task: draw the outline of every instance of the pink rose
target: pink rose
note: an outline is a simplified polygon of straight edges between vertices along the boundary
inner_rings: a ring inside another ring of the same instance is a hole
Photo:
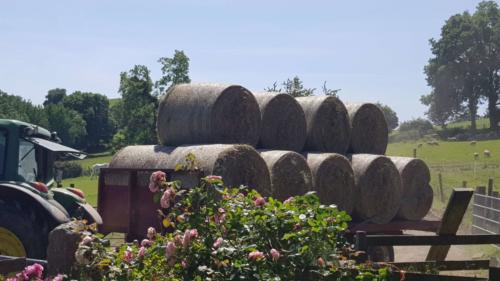
[[[317,263],[319,267],[323,267],[325,266],[325,262],[323,258],[321,257],[320,256],[317,260]]]
[[[259,197],[254,200],[254,205],[257,206],[261,206],[265,205],[266,201],[263,197]]]
[[[222,178],[223,177],[214,175],[210,175],[206,177],[205,176],[205,180],[209,183],[214,183],[218,182],[222,180]]]
[[[145,253],[146,249],[144,246],[141,246],[138,252],[138,257],[143,257]]]
[[[220,215],[215,214],[217,215],[214,215],[214,220],[216,224],[220,224],[224,222],[226,214],[225,216],[225,213],[224,213]]]
[[[149,247],[153,244],[152,243],[151,241],[147,239],[143,239],[141,242],[141,246],[144,247]]]
[[[133,254],[131,250],[129,249],[127,249],[124,253],[124,255],[123,260],[128,263],[132,262],[133,258]]]
[[[154,240],[156,236],[157,233],[155,228],[153,227],[149,227],[147,231],[147,236],[149,240]]]
[[[93,243],[94,238],[90,236],[85,236],[80,243],[82,245],[89,245],[92,241]]]
[[[273,248],[273,249],[270,250],[270,253],[272,257],[273,261],[277,261],[278,260],[280,256],[280,252],[277,250]]]
[[[285,204],[287,204],[291,203],[294,199],[294,197],[290,197],[283,202]]]
[[[148,186],[150,191],[150,192],[155,193],[159,191],[159,188],[157,184],[152,182],[150,182]]]
[[[182,266],[185,270],[188,266],[188,262],[185,260],[184,259],[181,263]]]
[[[198,231],[195,229],[190,229],[192,230],[187,229],[184,234],[182,244],[184,248],[188,247],[191,242],[192,239],[198,237]]]
[[[223,241],[223,238],[219,237],[219,239],[218,237],[214,243],[213,242],[213,247],[214,249],[218,249]]]
[[[63,281],[64,277],[62,274],[59,274],[55,276],[52,280],[53,281]]]
[[[174,198],[175,194],[175,193],[172,188],[168,188],[164,193],[161,198],[160,203],[162,208],[168,208],[170,207],[170,203],[173,198]]]
[[[263,253],[259,251],[252,251],[248,256],[249,260],[253,261],[257,261],[264,258],[265,257]]]
[[[170,241],[169,241],[166,246],[166,255],[167,259],[174,257],[176,253],[176,246],[174,242]]]

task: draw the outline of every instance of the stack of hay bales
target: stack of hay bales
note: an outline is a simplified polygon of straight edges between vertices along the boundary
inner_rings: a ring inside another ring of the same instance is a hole
[[[195,156],[198,167],[208,174],[221,175],[229,186],[247,185],[265,196],[271,196],[283,200],[315,189],[323,204],[335,204],[353,216],[356,220],[377,223],[386,223],[395,218],[407,220],[420,220],[428,211],[432,202],[429,171],[425,163],[417,159],[389,157],[384,156],[388,140],[388,129],[383,113],[378,107],[370,103],[345,105],[338,98],[331,96],[317,96],[294,98],[286,94],[266,93],[253,94],[242,86],[211,84],[182,84],[171,87],[159,103],[157,128],[160,145],[126,147],[115,155],[109,167],[124,168],[173,168],[182,163],[189,152]]]

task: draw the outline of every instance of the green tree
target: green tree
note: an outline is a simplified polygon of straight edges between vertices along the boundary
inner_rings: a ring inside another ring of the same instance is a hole
[[[291,79],[288,79],[282,83],[283,87],[283,92],[290,95],[294,97],[301,97],[310,96],[314,94],[315,88],[304,88],[304,86],[302,80],[297,76],[296,76]]]
[[[433,56],[425,68],[428,83],[433,89],[431,93],[420,100],[429,107],[428,116],[433,120],[443,123],[457,114],[463,114],[466,109],[471,120],[471,130],[474,134],[476,127],[477,107],[484,99],[488,100],[489,115],[492,129],[498,129],[499,111],[497,107],[500,90],[500,43],[500,14],[497,3],[490,1],[479,3],[476,12],[472,15],[467,12],[450,17],[442,28],[439,40],[431,39],[430,43]]]
[[[376,103],[376,104],[382,111],[386,120],[388,127],[390,131],[394,130],[398,126],[399,122],[399,120],[395,111],[387,105],[382,104],[379,102]]]
[[[60,104],[49,104],[45,107],[45,111],[48,119],[49,127],[50,131],[56,131],[64,144],[75,147],[80,148],[86,147],[86,143],[85,140],[87,135],[86,126],[86,122],[79,113],[71,109],[70,109],[59,103]]]
[[[152,144],[157,143],[156,130],[156,113],[158,105],[158,99],[152,94],[153,84],[150,75],[150,70],[145,66],[141,65],[137,65],[127,72],[120,73],[120,84],[119,91],[122,96],[121,104],[112,112],[116,122],[120,123],[118,131],[113,138],[113,143],[121,146],[131,144]],[[115,145],[114,149],[120,148]]]
[[[38,125],[44,127],[48,127],[48,122],[45,114],[41,106],[34,105],[29,101],[23,99],[22,97],[14,95],[10,95],[7,93],[0,90],[0,118],[5,119],[13,119],[30,123]]]
[[[427,120],[420,118],[419,118],[407,121],[401,123],[399,127],[399,131],[404,132],[413,130],[418,132],[420,136],[427,134],[433,130],[433,126],[431,122]]]
[[[162,77],[155,84],[156,91],[156,95],[162,94],[168,88],[173,85],[183,83],[190,83],[191,81],[189,74],[189,59],[183,51],[175,50],[173,58],[165,57],[161,57],[158,61],[161,65]]]
[[[101,146],[110,142],[112,136],[108,113],[109,107],[109,101],[107,97],[101,94],[77,91],[65,97],[63,103],[64,106],[79,113],[86,122],[86,129],[87,135],[84,141],[86,145],[87,150],[94,151],[97,149],[101,148]]]
[[[58,104],[62,102],[66,96],[66,89],[60,88],[56,88],[48,91],[47,95],[45,96],[45,100],[43,103],[44,106],[46,106],[50,104]]]

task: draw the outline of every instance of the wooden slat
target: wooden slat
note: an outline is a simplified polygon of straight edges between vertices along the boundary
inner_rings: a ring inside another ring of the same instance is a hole
[[[360,223],[361,224],[352,223],[349,228],[353,232],[360,231],[364,231],[370,233],[395,233],[399,232],[403,230],[414,230],[421,231],[436,232],[441,224],[441,221],[427,220],[421,220],[417,221],[393,221],[389,223],[383,224],[378,224],[368,223],[364,224]]]
[[[469,188],[455,188],[451,196],[443,216],[441,225],[437,232],[438,235],[452,235],[456,234],[465,213],[468,205],[473,194],[473,190]],[[439,246],[431,246],[428,254],[426,258],[427,261],[440,261],[445,260],[450,248],[450,245],[441,245]]]
[[[396,246],[413,246],[436,245],[469,245],[492,244],[500,244],[500,234],[491,235],[493,234],[485,235],[410,235],[366,235],[364,238],[367,246],[387,246],[391,245]]]
[[[490,260],[453,260],[451,261],[438,261],[416,262],[391,262],[390,264],[400,269],[404,269],[411,268],[412,271],[426,271],[430,268],[442,271],[467,270],[473,270],[488,269],[490,265]]]

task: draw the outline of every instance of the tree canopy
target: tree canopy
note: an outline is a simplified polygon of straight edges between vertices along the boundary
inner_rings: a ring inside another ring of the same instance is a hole
[[[439,39],[431,39],[430,43],[433,56],[425,67],[425,72],[428,84],[432,87],[432,92],[428,95],[421,98],[423,104],[428,106],[427,116],[435,123],[443,125],[459,115],[464,115],[464,111],[468,111],[471,121],[471,130],[475,132],[478,105],[485,100],[488,102],[488,113],[491,128],[497,131],[500,112],[498,108],[498,100],[500,92],[500,11],[497,4],[492,1],[485,1],[478,4],[476,11],[472,14],[466,11],[461,14],[454,15],[447,20],[441,30],[441,35]]]
[[[399,123],[399,119],[395,111],[387,105],[382,104],[379,102],[376,103],[376,104],[382,111],[386,120],[389,130],[391,131],[397,128]]]

